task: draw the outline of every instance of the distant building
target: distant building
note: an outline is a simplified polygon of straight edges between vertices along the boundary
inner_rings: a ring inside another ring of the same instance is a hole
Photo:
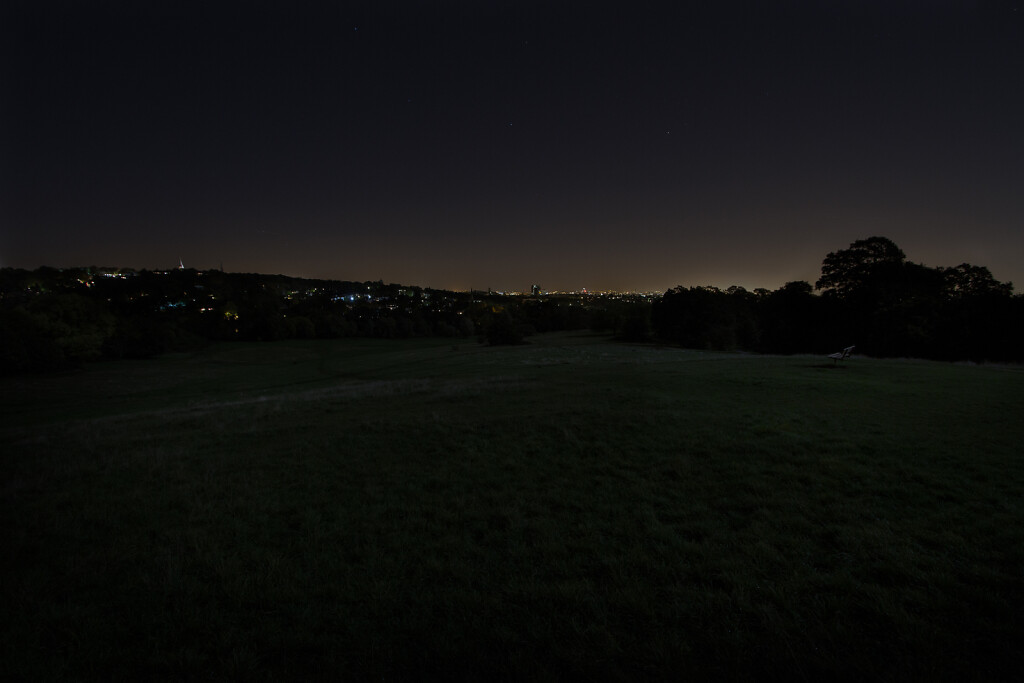
[[[531,292],[533,296],[539,296],[540,292],[540,288],[539,285],[535,284],[531,286]]]

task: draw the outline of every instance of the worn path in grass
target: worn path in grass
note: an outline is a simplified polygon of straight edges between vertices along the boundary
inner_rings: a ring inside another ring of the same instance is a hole
[[[2,381],[3,514],[9,552],[3,564],[3,672],[23,677],[286,677],[570,679],[664,678],[687,673],[701,678],[1012,679],[1020,665],[1024,531],[1021,512],[1024,375],[1019,369],[856,358],[837,368],[819,357],[767,357],[612,344],[590,335],[540,335],[529,346],[490,349],[473,343],[340,341],[217,346],[195,355],[91,366],[79,374]]]

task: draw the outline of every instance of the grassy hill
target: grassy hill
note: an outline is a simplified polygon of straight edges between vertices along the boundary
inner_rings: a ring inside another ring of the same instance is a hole
[[[1024,370],[1018,366],[979,366],[855,358],[836,368],[824,358],[720,354],[609,343],[599,336],[539,335],[530,346],[489,348],[471,342],[350,340],[217,345],[194,355],[95,364],[73,374],[0,380],[4,531],[2,671],[6,678],[251,678],[632,680],[676,678],[1010,680],[1023,665],[1024,463]]]

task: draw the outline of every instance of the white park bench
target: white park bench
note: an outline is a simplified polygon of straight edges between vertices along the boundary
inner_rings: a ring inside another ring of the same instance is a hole
[[[850,346],[845,348],[840,352],[833,353],[828,355],[828,358],[834,359],[834,365],[837,365],[839,360],[844,360],[848,358],[855,347],[856,346]]]

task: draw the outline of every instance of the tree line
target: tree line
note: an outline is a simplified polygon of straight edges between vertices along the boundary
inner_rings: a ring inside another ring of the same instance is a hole
[[[770,353],[827,353],[855,343],[859,352],[877,356],[908,356],[946,360],[1009,361],[1024,358],[1024,297],[1013,294],[1012,285],[995,280],[987,268],[966,264],[948,268],[932,268],[908,261],[902,250],[886,237],[870,237],[824,257],[818,282],[792,281],[776,290],[677,286],[659,298],[568,295],[515,297],[479,292],[454,292],[378,282],[352,282],[180,269],[162,272],[82,268],[0,269],[0,374],[62,370],[99,358],[144,358],[171,351],[190,351],[215,340],[269,341],[293,338],[341,338],[477,337],[486,344],[516,344],[539,332],[591,329],[630,342],[658,341],[697,349],[736,350]]]
[[[584,301],[570,297],[514,297],[486,292],[451,292],[377,281],[357,282],[295,278],[286,276],[178,269],[166,271],[44,267],[34,270],[0,268],[0,374],[64,370],[96,359],[145,358],[168,352],[191,351],[215,341],[272,341],[288,339],[474,337],[491,344],[519,343],[532,333],[588,328],[591,311]]]
[[[944,360],[1007,361],[1024,359],[1024,297],[1013,294],[1012,284],[996,281],[987,268],[964,263],[954,267],[930,267],[908,261],[903,251],[888,238],[876,236],[853,242],[848,248],[827,254],[822,264],[821,276],[813,286],[805,281],[791,282],[772,292],[732,287],[724,291],[711,287],[677,287],[669,291],[652,307],[652,327],[659,338],[692,348],[745,350],[770,353],[827,353],[855,343],[859,353],[883,357],[913,357]]]

